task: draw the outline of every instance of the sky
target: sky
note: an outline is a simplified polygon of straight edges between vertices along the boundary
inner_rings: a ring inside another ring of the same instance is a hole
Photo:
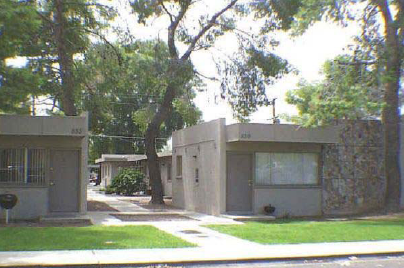
[[[298,112],[295,107],[285,102],[285,91],[295,89],[299,80],[304,78],[309,81],[321,80],[320,68],[324,62],[344,52],[344,48],[352,42],[352,37],[359,31],[356,25],[344,28],[331,23],[322,22],[314,25],[302,36],[294,38],[285,33],[276,33],[276,38],[281,42],[274,52],[283,58],[288,60],[290,64],[298,70],[299,74],[289,74],[267,89],[267,94],[270,99],[276,98],[276,113],[293,115]],[[119,15],[112,26],[127,29],[139,39],[147,39],[159,37],[163,40],[166,36],[167,19],[154,20],[147,28],[136,23],[136,19],[131,13],[126,0],[113,1],[117,8]],[[205,81],[207,85],[205,92],[198,92],[195,103],[203,113],[203,120],[208,121],[220,118],[226,118],[227,124],[235,123],[230,106],[219,97],[219,84],[209,81]],[[216,76],[214,59],[220,51],[235,51],[237,47],[233,36],[228,36],[219,40],[213,50],[209,52],[194,52],[191,58],[197,70],[207,76]],[[272,107],[263,107],[250,116],[250,121],[256,123],[268,123],[272,116]],[[196,18],[202,10],[217,10],[224,6],[224,1],[205,1],[202,7],[189,16]],[[247,20],[240,26],[249,31],[254,24],[252,20]],[[21,65],[25,59],[18,58],[13,60],[9,60],[7,64]],[[46,109],[42,106],[38,106],[37,114],[46,114]],[[110,41],[114,41],[117,37],[112,33],[107,36]],[[286,123],[282,118],[281,123]]]
[[[358,26],[352,25],[344,28],[331,23],[322,22],[314,25],[303,35],[293,39],[287,33],[276,33],[276,38],[281,42],[274,52],[291,63],[299,71],[297,75],[290,74],[282,78],[275,84],[267,88],[267,94],[270,99],[276,98],[276,111],[277,115],[285,113],[291,115],[297,114],[296,108],[284,101],[286,91],[295,89],[299,80],[304,78],[309,81],[313,81],[321,79],[320,69],[326,60],[332,59],[339,54],[343,53],[348,44],[352,43],[352,36],[358,34]],[[203,120],[208,121],[220,118],[226,118],[226,124],[237,123],[232,115],[232,111],[229,105],[219,97],[219,84],[206,80],[207,88],[206,92],[198,92],[195,103],[203,113]],[[138,38],[146,39],[159,37],[164,40],[168,23],[168,19],[156,19],[146,27],[134,23],[136,19],[130,13],[126,1],[120,0],[117,5],[120,15],[114,26],[128,29]],[[206,52],[194,52],[191,57],[192,61],[199,72],[209,77],[216,76],[216,68],[212,58],[216,58],[219,51],[235,51],[237,47],[234,37],[228,36],[218,40],[213,50]],[[188,22],[196,18],[206,10],[211,14],[224,7],[226,1],[214,1],[206,0],[200,2],[201,6],[189,15]],[[272,116],[272,107],[263,107],[250,116],[250,121],[256,123],[268,123]],[[250,19],[246,19],[239,27],[246,31],[251,31],[251,27],[256,23]],[[281,123],[286,123],[282,118]]]
[[[345,28],[332,24],[322,22],[316,24],[308,31],[303,36],[293,39],[286,34],[280,35],[280,46],[274,51],[280,56],[288,60],[299,72],[297,75],[291,74],[284,77],[272,86],[267,88],[267,94],[270,99],[277,98],[276,103],[276,113],[293,115],[298,113],[295,106],[285,103],[285,95],[286,91],[295,89],[300,79],[305,79],[309,81],[321,80],[322,77],[320,73],[321,67],[326,60],[332,59],[336,56],[342,53],[348,44],[352,41],[351,37],[356,33],[354,27]],[[216,105],[213,92],[203,92],[198,94],[196,101],[197,106],[202,109],[204,121],[209,121],[218,118],[225,118],[228,125],[237,121],[232,117],[231,107],[221,100]],[[249,117],[252,123],[268,123],[272,116],[272,107],[263,107]],[[282,124],[286,122],[281,119]]]

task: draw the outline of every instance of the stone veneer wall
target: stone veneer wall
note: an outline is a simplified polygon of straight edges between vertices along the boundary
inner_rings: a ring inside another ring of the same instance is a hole
[[[322,149],[322,169],[321,176],[323,189],[322,204],[323,214],[328,215],[354,214],[371,211],[383,207],[385,188],[383,146],[383,133],[380,121],[344,121],[343,123],[339,123],[342,127],[340,133],[339,144],[324,145]]]

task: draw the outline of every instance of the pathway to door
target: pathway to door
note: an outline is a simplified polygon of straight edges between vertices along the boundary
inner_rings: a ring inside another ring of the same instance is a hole
[[[241,224],[241,223],[225,217],[218,217],[171,208],[148,209],[137,204],[142,197],[128,197],[112,195],[106,195],[98,191],[98,187],[88,186],[88,201],[96,201],[105,203],[109,206],[117,211],[113,212],[109,211],[89,211],[88,214],[93,224],[108,225],[152,225],[159,229],[202,247],[212,249],[212,248],[241,250],[252,247],[257,248],[263,247],[262,245],[217,232],[208,228],[203,225],[214,224]]]

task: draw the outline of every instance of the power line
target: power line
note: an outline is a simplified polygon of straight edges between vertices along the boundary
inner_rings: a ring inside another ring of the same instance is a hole
[[[97,134],[99,135],[93,134],[88,135],[91,137],[108,138],[126,139],[145,140],[144,139],[146,138],[142,137],[135,137],[125,136],[109,135]],[[170,138],[154,138],[157,140],[167,140]]]

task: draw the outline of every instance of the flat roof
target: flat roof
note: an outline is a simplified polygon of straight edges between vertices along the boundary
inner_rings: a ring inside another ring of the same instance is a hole
[[[127,162],[132,162],[144,160],[147,160],[147,156],[143,154],[103,154],[102,153],[101,158],[95,160],[95,163],[110,162],[116,162],[120,161]],[[163,152],[157,153],[158,157],[161,158],[165,157],[169,157],[173,156],[171,151],[166,151],[168,152]]]
[[[47,136],[70,136],[83,137],[88,134],[88,122],[86,116],[37,116],[15,115],[0,115],[0,135],[24,135]]]

